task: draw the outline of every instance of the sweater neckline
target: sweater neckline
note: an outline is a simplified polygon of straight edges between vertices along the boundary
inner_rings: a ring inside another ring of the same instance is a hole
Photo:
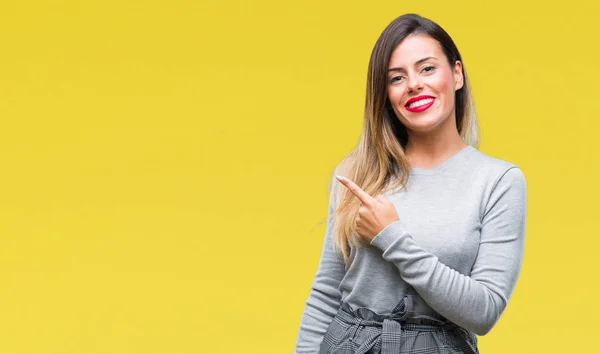
[[[434,167],[429,169],[413,167],[409,168],[410,175],[411,174],[428,175],[435,174],[441,171],[449,166],[454,164],[460,160],[464,155],[476,149],[470,145],[468,145],[461,150],[439,164]]]

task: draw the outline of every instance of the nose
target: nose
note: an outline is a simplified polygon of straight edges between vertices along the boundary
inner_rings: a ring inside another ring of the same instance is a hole
[[[421,90],[423,87],[423,83],[420,76],[416,74],[413,74],[408,76],[407,81],[407,88],[409,92],[413,92]]]

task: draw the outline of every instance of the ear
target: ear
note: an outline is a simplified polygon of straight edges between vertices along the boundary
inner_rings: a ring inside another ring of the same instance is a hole
[[[455,63],[453,75],[454,77],[455,87],[455,91],[460,89],[463,87],[464,83],[463,71],[462,64],[460,61],[456,61]]]

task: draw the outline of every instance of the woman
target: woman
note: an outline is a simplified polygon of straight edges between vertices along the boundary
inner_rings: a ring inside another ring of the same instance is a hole
[[[399,16],[385,29],[376,43],[369,62],[364,127],[359,144],[338,166],[330,183],[329,217],[320,261],[302,317],[295,353],[478,353],[476,335],[484,335],[490,331],[505,309],[517,281],[523,258],[526,205],[526,183],[522,171],[512,163],[489,156],[477,150],[478,130],[465,69],[459,52],[449,35],[436,23],[414,14]]]

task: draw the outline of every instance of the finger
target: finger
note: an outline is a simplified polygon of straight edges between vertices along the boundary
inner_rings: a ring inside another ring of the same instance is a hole
[[[365,204],[370,205],[372,204],[375,199],[368,194],[352,181],[349,179],[345,177],[340,176],[336,176],[341,183],[345,186]]]
[[[389,199],[383,194],[379,194],[375,199],[381,202],[389,202]]]

